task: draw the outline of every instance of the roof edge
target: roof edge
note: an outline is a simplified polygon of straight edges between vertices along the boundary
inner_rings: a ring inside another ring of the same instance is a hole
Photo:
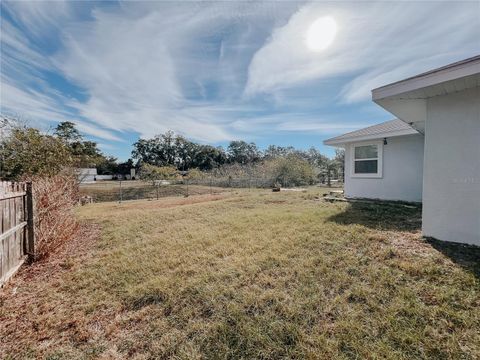
[[[372,96],[373,102],[388,97],[404,93],[433,85],[451,80],[476,74],[480,72],[480,55],[472,57],[432,70],[395,82],[376,88],[372,90]]]
[[[346,138],[338,139],[334,138],[328,139],[323,141],[323,144],[332,146],[364,141],[372,140],[376,140],[386,138],[396,137],[400,136],[413,135],[417,134],[422,135],[416,130],[412,128],[410,129],[398,130],[369,135],[359,136],[354,136],[350,138]]]

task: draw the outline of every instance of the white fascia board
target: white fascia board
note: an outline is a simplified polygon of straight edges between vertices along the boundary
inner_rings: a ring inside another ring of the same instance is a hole
[[[480,59],[474,61],[456,66],[450,67],[434,72],[404,80],[380,87],[372,90],[372,100],[376,102],[382,99],[435,85],[445,82],[480,73]]]
[[[368,135],[339,139],[334,139],[336,138],[325,140],[323,143],[326,145],[337,146],[341,146],[345,144],[358,142],[372,140],[377,140],[381,139],[408,135],[419,134],[417,131],[412,128],[412,129],[399,130],[377,134]]]

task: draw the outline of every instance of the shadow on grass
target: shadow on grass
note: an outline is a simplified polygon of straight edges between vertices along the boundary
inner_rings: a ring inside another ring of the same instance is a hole
[[[421,221],[422,209],[420,204],[409,204],[390,202],[350,202],[346,210],[341,213],[331,216],[328,220],[344,225],[356,224],[362,225],[377,230],[404,231],[416,231],[421,229]]]
[[[357,224],[376,230],[402,231],[413,232],[421,229],[421,222],[422,210],[421,205],[399,203],[379,202],[350,202],[344,212],[331,216],[328,220],[344,225]],[[426,238],[426,242],[460,266],[466,270],[472,272],[477,279],[480,279],[480,247],[457,243],[442,241],[431,238]]]
[[[480,247],[472,245],[463,244],[444,241],[437,240],[433,238],[426,238],[427,243],[429,243],[432,247],[446,256],[452,260],[452,261],[468,271],[472,272],[477,279],[480,279]]]

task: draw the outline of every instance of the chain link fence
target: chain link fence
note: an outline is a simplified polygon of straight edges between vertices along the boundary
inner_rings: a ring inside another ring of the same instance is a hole
[[[131,181],[100,181],[80,185],[80,191],[82,196],[91,197],[93,202],[100,202],[123,201],[145,199],[158,199],[166,197],[179,196],[187,197],[193,195],[216,194],[240,188],[271,188],[274,184],[273,179],[256,178],[252,177],[248,178],[236,178],[229,177],[225,178],[190,179],[176,180],[166,180],[144,181],[137,180]]]

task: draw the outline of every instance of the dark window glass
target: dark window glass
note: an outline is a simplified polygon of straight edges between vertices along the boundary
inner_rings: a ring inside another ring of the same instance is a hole
[[[358,174],[375,174],[377,173],[378,165],[378,161],[376,160],[362,160],[358,161],[359,160],[355,161],[355,173]]]

